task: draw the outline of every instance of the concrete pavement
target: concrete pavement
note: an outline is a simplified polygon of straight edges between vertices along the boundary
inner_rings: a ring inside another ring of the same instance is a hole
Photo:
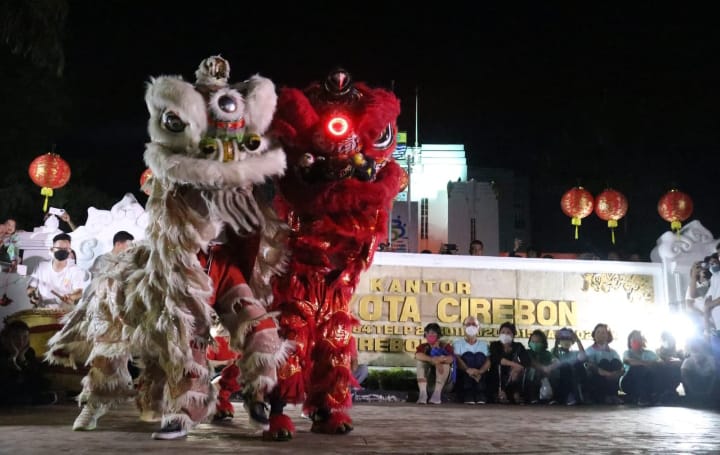
[[[78,412],[77,406],[68,402],[49,406],[0,409],[0,454],[42,454],[46,453],[99,454],[155,453],[162,454],[246,454],[265,452],[281,454],[410,454],[501,453],[584,454],[693,453],[720,453],[720,412],[677,407],[596,406],[464,405],[459,404],[421,405],[410,403],[359,403],[350,411],[355,421],[355,430],[347,435],[330,436],[310,433],[310,421],[300,417],[300,409],[288,408],[288,414],[294,419],[298,432],[293,441],[278,443],[263,442],[258,431],[249,426],[241,404],[237,403],[235,420],[224,424],[203,424],[195,428],[184,441],[154,441],[150,436],[158,424],[139,422],[134,408],[129,404],[113,410],[99,421],[98,429],[91,432],[72,432],[71,425]]]

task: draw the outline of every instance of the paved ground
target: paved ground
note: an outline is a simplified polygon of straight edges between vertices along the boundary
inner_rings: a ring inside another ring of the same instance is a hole
[[[352,433],[342,436],[329,436],[310,433],[310,422],[301,418],[299,409],[288,409],[299,430],[294,440],[282,443],[263,442],[258,432],[250,427],[239,403],[235,420],[225,425],[202,424],[192,431],[185,441],[153,441],[149,436],[157,425],[138,421],[134,409],[129,405],[113,411],[101,419],[98,429],[92,432],[72,432],[70,426],[79,409],[71,403],[0,410],[0,454],[51,454],[60,453],[83,454],[157,453],[162,454],[240,454],[265,452],[284,454],[405,454],[502,453],[583,454],[606,453],[618,454],[653,453],[679,454],[684,453],[720,453],[720,412],[677,407],[640,408],[633,406],[536,406],[443,404],[439,406],[404,403],[357,403],[351,411],[356,427]]]

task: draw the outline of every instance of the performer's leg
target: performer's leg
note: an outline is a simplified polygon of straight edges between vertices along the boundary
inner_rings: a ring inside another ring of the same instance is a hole
[[[238,363],[243,379],[243,391],[245,406],[253,422],[266,427],[269,422],[264,397],[277,385],[277,370],[287,356],[291,346],[288,342],[280,339],[277,324],[272,314],[267,313],[261,302],[249,296],[249,288],[245,285],[233,287],[216,303],[216,310],[222,323],[231,335],[231,349],[244,354]]]
[[[230,400],[231,396],[242,389],[237,379],[240,373],[239,369],[235,363],[225,366],[217,378],[212,382],[218,389],[218,399],[215,414],[213,420],[231,419],[234,415],[234,408]]]
[[[152,438],[157,439],[175,439],[185,437],[189,429],[199,422],[213,414],[215,410],[216,390],[210,381],[209,366],[206,356],[206,348],[205,341],[209,337],[198,337],[192,344],[193,363],[181,377],[168,376],[163,395],[163,413],[160,431],[153,433]]]
[[[163,392],[165,388],[166,378],[165,372],[160,366],[156,359],[142,358],[140,362],[142,365],[138,379],[138,395],[136,401],[138,407],[140,411],[140,419],[148,422],[157,421],[161,420],[162,412]]]
[[[98,418],[105,414],[113,404],[125,401],[135,395],[132,380],[127,368],[128,356],[125,355],[113,358],[97,356],[92,360],[90,371],[82,380],[83,389],[78,398],[78,402],[83,408],[73,424],[73,430],[80,431],[90,431],[96,428]]]

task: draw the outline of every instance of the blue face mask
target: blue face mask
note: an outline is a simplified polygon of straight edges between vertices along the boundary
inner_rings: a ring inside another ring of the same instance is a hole
[[[720,272],[720,265],[714,265],[710,267],[710,271],[714,274]]]

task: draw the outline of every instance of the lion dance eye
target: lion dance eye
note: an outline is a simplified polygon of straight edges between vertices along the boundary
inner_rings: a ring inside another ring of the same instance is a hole
[[[394,129],[392,125],[388,124],[384,130],[381,133],[376,141],[375,140],[374,147],[377,149],[385,149],[389,147],[393,143],[394,137]]]
[[[174,133],[179,133],[184,131],[187,125],[175,112],[171,111],[165,111],[162,115],[161,122],[162,126],[167,130]]]
[[[228,113],[232,113],[237,111],[238,106],[236,101],[233,97],[225,95],[226,96],[221,96],[218,100],[218,107],[223,111]]]
[[[261,137],[257,134],[252,133],[248,135],[243,139],[243,144],[246,149],[252,151],[257,150],[260,146],[262,142]]]
[[[345,117],[340,115],[336,115],[329,119],[326,125],[326,131],[333,137],[337,138],[345,136],[348,132],[350,128],[349,120]]]

